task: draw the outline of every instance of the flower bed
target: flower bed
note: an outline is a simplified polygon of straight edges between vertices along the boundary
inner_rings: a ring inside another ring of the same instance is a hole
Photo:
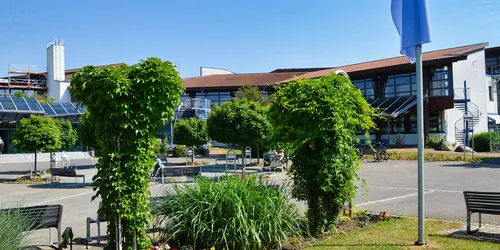
[[[39,184],[46,183],[50,182],[50,178],[46,177],[43,177],[39,175],[34,175],[36,176],[24,176],[20,177],[13,181],[12,181],[8,183],[25,184]]]

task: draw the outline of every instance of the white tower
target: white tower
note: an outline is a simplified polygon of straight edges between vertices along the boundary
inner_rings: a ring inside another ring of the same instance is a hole
[[[69,88],[70,83],[65,81],[65,66],[64,45],[64,41],[61,39],[57,39],[55,38],[47,44],[47,75],[48,97],[55,99],[55,102],[70,102],[71,98]]]

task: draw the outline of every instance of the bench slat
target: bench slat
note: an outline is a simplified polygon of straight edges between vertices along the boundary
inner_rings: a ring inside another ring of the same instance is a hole
[[[28,230],[33,230],[49,228],[53,227],[57,228],[61,215],[62,209],[62,205],[44,205],[42,206],[37,206],[14,208],[4,209],[0,209],[0,212],[10,213],[14,213],[19,214],[26,218],[29,226]]]

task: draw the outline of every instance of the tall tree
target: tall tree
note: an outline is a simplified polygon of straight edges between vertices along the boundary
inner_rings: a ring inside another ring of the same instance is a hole
[[[292,160],[291,173],[294,184],[293,193],[296,198],[307,201],[309,229],[313,235],[331,229],[345,202],[349,202],[355,197],[356,189],[355,182],[360,164],[353,145],[354,135],[358,129],[366,131],[375,126],[372,120],[373,110],[363,97],[360,91],[355,88],[347,77],[332,75],[316,79],[300,79],[283,87],[275,94],[275,98],[270,108],[270,119],[273,126],[275,139],[287,144],[290,151]]]
[[[151,249],[151,243],[147,237],[145,229],[151,214],[151,208],[148,201],[149,195],[149,173],[153,165],[154,150],[152,146],[158,127],[173,119],[174,107],[180,104],[180,96],[184,91],[184,87],[177,71],[171,63],[157,58],[150,58],[134,65],[124,65],[113,67],[97,68],[93,66],[87,66],[72,76],[71,94],[89,110],[88,120],[99,134],[95,138],[102,155],[99,161],[97,175],[93,178],[94,186],[97,191],[93,198],[101,197],[102,201],[101,213],[111,220],[108,225],[108,231],[110,235],[108,246],[113,247],[116,243],[116,236],[123,233],[123,241],[117,243],[124,245],[125,249],[134,249],[134,241],[138,244],[137,249]],[[116,232],[117,225],[122,225],[122,231]]]
[[[69,120],[57,119],[53,120],[58,127],[60,131],[61,147],[61,149],[68,149],[74,146],[78,138],[77,132],[76,131]]]
[[[176,122],[174,126],[174,143],[177,144],[189,146],[199,146],[208,142],[209,140],[207,129],[207,122],[203,119],[190,118],[188,119],[183,119]]]
[[[267,115],[267,110],[260,104],[256,102],[245,100],[247,99],[237,100],[233,100],[224,104],[224,105],[215,107],[212,111],[207,121],[208,135],[212,139],[222,143],[227,143],[238,144],[242,149],[246,146],[254,146],[261,145],[269,140],[271,128]]]
[[[19,128],[13,133],[13,145],[22,151],[28,153],[35,153],[35,160],[34,169],[36,174],[37,168],[37,152],[51,152],[60,149],[62,144],[61,141],[61,134],[59,129],[55,122],[52,118],[48,118],[37,116],[31,116],[28,118],[23,118],[20,122]]]

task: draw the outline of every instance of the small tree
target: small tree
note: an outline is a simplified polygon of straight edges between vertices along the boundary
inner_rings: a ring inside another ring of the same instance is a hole
[[[248,85],[242,87],[238,89],[238,91],[236,95],[236,98],[241,99],[246,99],[246,100],[255,102],[259,103],[263,106],[265,106],[269,104],[269,100],[267,99],[263,96],[259,87],[254,85]]]
[[[240,100],[234,100],[233,100],[224,104],[224,105],[215,107],[207,120],[208,134],[210,138],[222,143],[231,143],[238,144],[242,149],[246,146],[254,146],[261,145],[269,139],[271,130],[271,126],[268,120],[267,114],[267,110],[258,103],[244,99]]]
[[[31,116],[28,118],[23,118],[20,122],[20,126],[13,134],[13,145],[22,151],[28,153],[35,153],[35,160],[34,169],[36,174],[37,168],[37,152],[51,152],[60,149],[62,144],[61,141],[61,134],[58,127],[52,118],[46,118],[38,116]]]
[[[78,137],[77,133],[75,129],[73,129],[71,122],[68,120],[58,119],[53,120],[58,127],[60,131],[61,147],[61,149],[68,149],[74,146],[78,138]]]
[[[209,139],[207,131],[207,124],[205,120],[193,118],[183,119],[176,122],[174,126],[174,143],[177,144],[189,146],[198,146],[207,143]]]
[[[335,222],[344,204],[354,199],[357,187],[354,182],[358,177],[356,172],[359,168],[360,164],[353,145],[355,132],[358,128],[365,131],[376,126],[372,120],[373,110],[363,97],[360,91],[355,88],[348,78],[335,75],[330,75],[319,79],[300,79],[285,86],[275,93],[275,99],[270,109],[270,119],[274,129],[274,135],[276,140],[287,144],[291,152],[292,161],[291,172],[294,184],[293,189],[295,197],[308,203],[308,217],[310,233],[314,235],[331,228]]]

